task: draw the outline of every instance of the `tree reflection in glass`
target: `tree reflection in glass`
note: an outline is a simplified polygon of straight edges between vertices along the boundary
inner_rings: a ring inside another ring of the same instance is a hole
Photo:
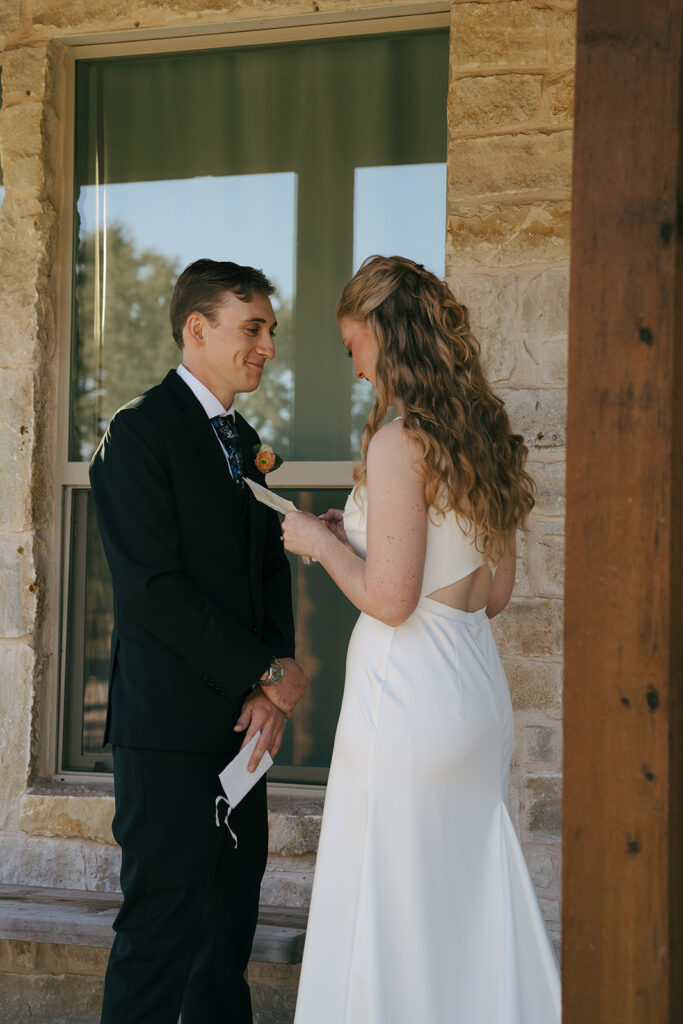
[[[72,461],[88,461],[116,410],[159,381],[182,359],[170,332],[168,308],[175,281],[182,267],[175,261],[152,249],[138,250],[126,228],[115,222],[104,233],[86,235],[79,247],[75,284],[77,340],[72,385]],[[258,392],[237,397],[238,408],[261,434],[263,441],[273,445],[285,459],[288,454],[293,385],[292,362],[292,302],[279,302],[276,294],[272,299],[277,318],[276,359],[266,365]],[[96,296],[97,269],[106,263],[107,271],[101,299]]]

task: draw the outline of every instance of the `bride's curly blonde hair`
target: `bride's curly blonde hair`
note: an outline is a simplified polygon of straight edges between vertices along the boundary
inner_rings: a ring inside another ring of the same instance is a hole
[[[366,483],[368,443],[383,423],[390,406],[394,406],[403,418],[403,428],[420,444],[427,506],[441,513],[453,508],[465,529],[474,529],[476,545],[489,563],[496,565],[509,550],[516,526],[523,526],[533,505],[533,481],[524,468],[528,451],[520,435],[513,434],[503,402],[493,391],[482,370],[478,343],[470,331],[467,309],[457,302],[447,285],[417,263],[402,257],[368,256],[341,294],[336,311],[337,321],[345,317],[368,324],[377,339],[376,397],[361,439],[361,461],[353,472],[357,484]]]

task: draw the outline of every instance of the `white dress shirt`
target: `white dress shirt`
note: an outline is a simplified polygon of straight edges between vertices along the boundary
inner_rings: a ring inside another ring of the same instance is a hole
[[[234,401],[227,410],[225,408],[216,396],[181,363],[176,371],[181,378],[188,386],[202,406],[209,420],[216,416],[230,415],[234,417],[235,411]],[[214,431],[224,453],[225,458],[231,473],[230,465],[226,449],[212,424]]]

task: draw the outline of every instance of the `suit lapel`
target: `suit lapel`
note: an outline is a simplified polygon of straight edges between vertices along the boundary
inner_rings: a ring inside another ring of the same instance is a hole
[[[252,493],[248,490],[247,497],[247,509],[249,544],[249,552],[250,574],[254,581],[259,577],[267,522],[267,509],[255,499]],[[243,457],[243,469],[245,476],[262,485],[266,483],[255,466],[247,431],[248,427],[243,417],[237,412],[236,417],[236,425],[239,432],[242,445]]]
[[[171,370],[164,380],[170,391],[184,425],[187,438],[195,446],[198,456],[205,465],[207,472],[226,511],[230,523],[246,550],[247,545],[240,493],[232,478],[222,449],[211,424],[201,404],[174,370]]]

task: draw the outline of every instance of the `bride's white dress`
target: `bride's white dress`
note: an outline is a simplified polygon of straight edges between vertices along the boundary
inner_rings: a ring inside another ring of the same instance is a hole
[[[513,718],[508,688],[485,611],[470,613],[454,610],[425,596],[475,570],[483,561],[452,512],[429,524],[423,594],[413,615],[399,627],[390,627],[362,613],[350,640],[345,688],[329,779],[295,1019],[295,1024],[558,1024],[561,1015],[559,972],[506,803],[513,738]],[[365,508],[351,494],[343,517],[348,539],[359,554],[365,555]]]

